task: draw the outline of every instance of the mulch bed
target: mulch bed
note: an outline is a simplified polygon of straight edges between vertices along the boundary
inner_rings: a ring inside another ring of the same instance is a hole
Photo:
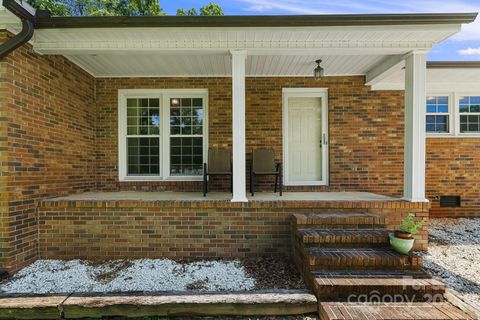
[[[300,274],[292,260],[286,257],[258,257],[254,258],[246,258],[240,259],[248,275],[256,279],[256,290],[275,289],[306,289],[306,286]]]

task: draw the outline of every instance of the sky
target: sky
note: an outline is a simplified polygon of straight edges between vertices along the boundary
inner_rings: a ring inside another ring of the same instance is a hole
[[[226,15],[263,15],[286,14],[357,14],[404,13],[462,12],[480,12],[480,0],[216,0]],[[475,22],[468,25],[464,25],[461,32],[440,44],[435,46],[429,54],[428,59],[432,61],[456,61],[467,60],[480,61],[480,17]],[[159,0],[166,14],[175,14],[177,8],[199,7],[211,2],[202,0]]]

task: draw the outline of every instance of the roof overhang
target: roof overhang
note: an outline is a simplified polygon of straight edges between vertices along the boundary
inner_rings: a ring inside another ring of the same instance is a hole
[[[480,89],[480,61],[439,61],[437,62],[427,62],[427,91],[432,92],[441,92],[445,93],[454,91],[463,92],[478,92]],[[401,69],[393,73],[378,83],[372,86],[372,90],[404,90],[405,69]]]
[[[250,16],[184,17],[172,16],[150,17],[50,17],[37,19],[32,44],[35,51],[41,54],[56,54],[65,56],[96,77],[159,76],[227,76],[231,74],[230,50],[240,49],[247,50],[247,76],[308,76],[312,74],[316,59],[321,58],[327,75],[364,75],[380,63],[391,57],[402,56],[413,51],[430,51],[432,46],[460,31],[462,23],[472,22],[477,17],[475,13],[449,14],[344,15],[274,16]],[[0,26],[2,22],[2,14],[0,10]]]

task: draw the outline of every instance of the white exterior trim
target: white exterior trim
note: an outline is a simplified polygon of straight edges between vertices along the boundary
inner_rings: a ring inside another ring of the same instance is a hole
[[[329,181],[329,158],[328,113],[328,88],[283,88],[282,91],[282,126],[283,148],[283,183],[287,186],[328,185]],[[292,97],[317,97],[321,98],[322,104],[322,135],[326,136],[322,149],[322,176],[324,179],[320,181],[291,181],[289,177],[288,162],[288,98]]]
[[[233,50],[230,51],[232,59],[232,128],[233,162],[233,193],[232,202],[248,202],[246,195],[246,157],[245,136],[246,132],[245,128],[246,114],[245,105],[246,95],[245,90],[246,86],[245,81],[245,75],[247,52],[244,50]]]
[[[377,65],[368,71],[365,78],[366,80],[365,85],[373,85],[377,84],[387,78],[392,74],[402,69],[405,65],[405,57],[402,55],[396,55],[387,58]]]
[[[426,53],[422,52],[413,52],[406,57],[405,70],[405,113],[404,164],[404,199],[413,202],[426,202],[425,193],[425,169],[426,147],[426,129],[425,131],[426,113]]]
[[[203,158],[205,163],[207,161],[208,147],[208,89],[119,89],[118,94],[118,165],[119,181],[200,181],[204,178],[200,176],[171,176],[169,168],[170,161],[169,152],[170,129],[169,122],[169,105],[167,100],[169,96],[175,95],[181,97],[195,97],[204,99],[203,149]],[[132,176],[127,175],[126,129],[127,127],[126,104],[127,98],[158,98],[160,101],[160,115],[161,119],[160,132],[160,168],[158,176]]]

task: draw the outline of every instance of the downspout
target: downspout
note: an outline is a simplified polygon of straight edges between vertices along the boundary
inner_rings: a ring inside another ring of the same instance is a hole
[[[22,22],[22,29],[19,33],[0,45],[0,59],[2,59],[14,50],[28,42],[32,37],[34,33],[35,25],[35,21],[39,13],[43,15],[49,15],[49,11],[48,13],[42,10],[35,12],[35,15],[32,14],[19,3],[14,0],[3,0],[3,6],[12,13],[19,18]]]

